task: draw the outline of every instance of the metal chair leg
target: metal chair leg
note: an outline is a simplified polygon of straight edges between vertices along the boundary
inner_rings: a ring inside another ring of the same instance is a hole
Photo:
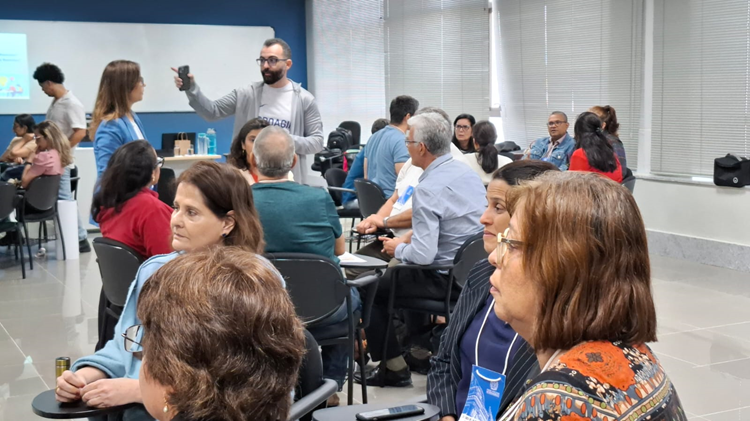
[[[360,329],[356,329],[356,335],[359,347],[359,359],[360,373],[361,379],[366,379],[365,360],[365,355],[364,344],[362,338]],[[366,381],[361,381],[362,396],[362,400],[363,404],[368,404],[367,395],[367,388]]]
[[[31,252],[30,242],[29,238],[28,231],[27,223],[25,222],[23,223],[25,242],[26,242],[29,259],[30,266],[30,270],[33,270],[33,258]]]
[[[14,233],[16,236],[16,243],[14,247],[15,252],[16,256],[16,259],[18,259],[19,252],[19,248],[21,248],[20,252],[20,256],[22,271],[22,279],[26,279],[25,264],[23,254],[23,245],[20,230],[17,226]]]

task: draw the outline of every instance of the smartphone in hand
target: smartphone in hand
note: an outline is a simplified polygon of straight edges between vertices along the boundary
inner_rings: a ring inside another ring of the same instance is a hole
[[[191,81],[187,74],[191,73],[188,65],[178,67],[178,76],[182,82],[182,86],[180,87],[180,91],[185,91],[191,89]]]

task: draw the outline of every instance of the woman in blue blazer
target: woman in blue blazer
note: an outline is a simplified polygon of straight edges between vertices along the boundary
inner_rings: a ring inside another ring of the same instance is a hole
[[[124,144],[135,140],[146,139],[142,123],[138,117],[132,110],[132,105],[143,99],[145,84],[140,72],[140,68],[137,63],[125,60],[116,60],[109,63],[103,72],[90,127],[89,137],[94,139],[94,150],[96,161],[98,181],[107,166],[111,156],[117,148]]]

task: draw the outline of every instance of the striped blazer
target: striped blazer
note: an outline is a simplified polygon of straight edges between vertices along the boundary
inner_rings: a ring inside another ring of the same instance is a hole
[[[486,301],[490,286],[489,279],[495,268],[484,258],[473,267],[451,316],[449,324],[443,333],[438,353],[431,358],[431,367],[427,379],[427,402],[440,408],[440,416],[453,415],[458,419],[455,400],[457,386],[462,376],[460,357],[460,342],[464,333]],[[539,366],[534,351],[525,340],[519,337],[520,344],[513,355],[498,416],[523,392],[524,383],[535,374],[539,374]]]

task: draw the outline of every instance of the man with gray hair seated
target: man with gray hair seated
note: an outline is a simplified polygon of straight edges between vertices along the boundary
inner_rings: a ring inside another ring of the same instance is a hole
[[[289,181],[288,173],[297,163],[294,141],[287,131],[277,126],[271,126],[263,129],[256,138],[253,145],[254,166],[258,174],[258,182],[252,186],[254,202],[263,227],[266,253],[306,253],[320,255],[330,259],[336,264],[340,263],[337,256],[346,252],[342,229],[336,208],[332,199],[326,190],[299,184]],[[344,383],[347,365],[347,345],[333,345],[322,347],[324,375],[338,382],[340,390]],[[347,310],[345,304],[333,314],[319,327],[344,323],[347,318]],[[356,312],[360,307],[360,299],[357,290],[352,289],[352,305]]]
[[[420,265],[451,265],[460,246],[471,236],[482,231],[483,227],[479,220],[486,207],[486,191],[479,177],[468,165],[453,158],[451,152],[451,123],[438,113],[429,112],[411,117],[408,121],[408,132],[405,142],[413,164],[424,170],[413,192],[412,215],[412,235],[410,239],[402,237],[392,238],[381,237],[384,252],[404,263]],[[411,375],[395,333],[391,327],[386,350],[382,344],[388,322],[387,308],[390,291],[394,283],[398,284],[397,295],[399,299],[412,298],[444,299],[448,283],[447,273],[433,270],[400,270],[396,272],[389,268],[380,279],[374,301],[370,324],[367,329],[368,347],[374,361],[386,359],[386,370],[376,369],[366,379],[368,385],[404,387],[411,384]],[[452,294],[454,301],[461,291],[455,284]],[[408,332],[414,335],[414,325],[407,319]],[[355,374],[355,380],[362,382]]]

